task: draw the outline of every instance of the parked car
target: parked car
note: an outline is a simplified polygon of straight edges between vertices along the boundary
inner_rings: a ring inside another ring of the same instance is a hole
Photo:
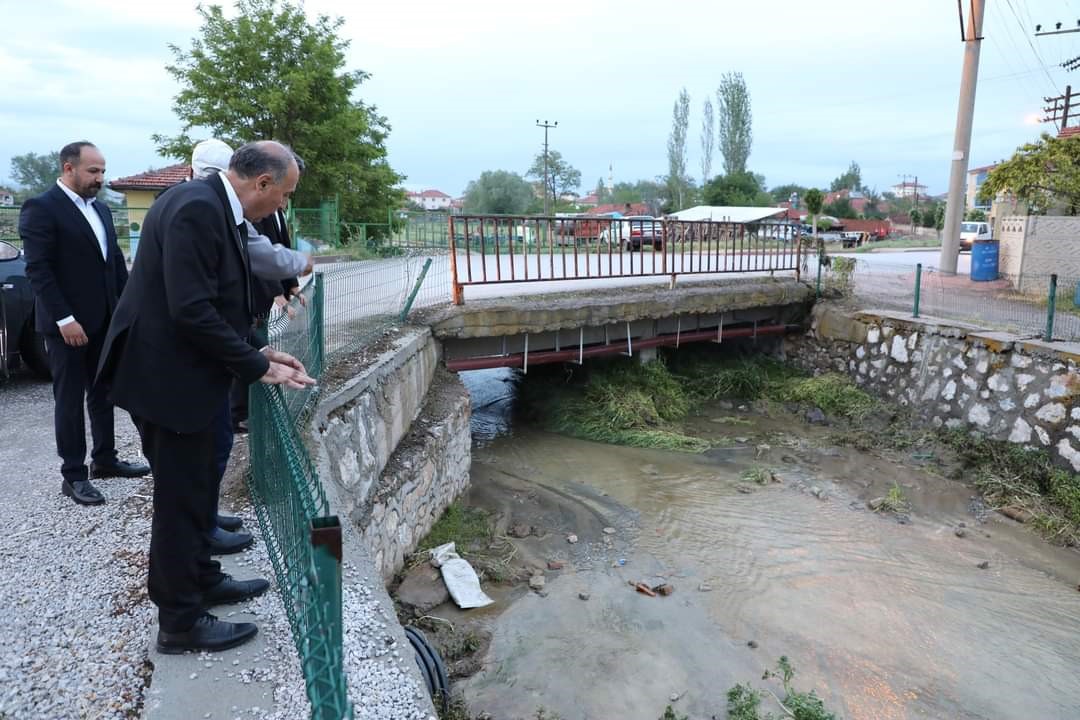
[[[12,244],[0,240],[0,377],[4,377],[25,363],[37,376],[49,378],[48,362],[43,339],[34,329],[34,297],[26,275],[26,264],[22,252]]]
[[[861,246],[869,242],[870,233],[861,231],[846,231],[841,234],[842,240],[842,247],[848,248]]]
[[[992,231],[988,222],[963,222],[961,226],[960,241],[960,250],[971,250],[973,242],[992,241]]]
[[[651,245],[654,249],[659,250],[663,247],[662,232],[662,222],[651,216],[627,216],[613,221],[610,225],[602,230],[599,237],[602,243],[618,245],[622,249],[628,251],[639,250],[644,245]]]

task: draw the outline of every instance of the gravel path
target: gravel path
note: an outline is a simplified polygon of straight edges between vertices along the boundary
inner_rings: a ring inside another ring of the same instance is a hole
[[[153,670],[148,651],[157,616],[146,596],[146,557],[150,528],[152,479],[94,481],[108,499],[103,507],[79,507],[59,493],[60,477],[53,436],[51,385],[20,375],[0,385],[0,528],[0,639],[0,720],[130,719],[140,717]],[[361,560],[360,567],[347,561],[344,570],[344,654],[356,719],[428,720],[423,693],[412,667],[413,655],[384,599],[377,574]],[[212,677],[214,692],[228,696],[231,684],[273,682],[273,695],[260,706],[231,706],[232,717],[294,720],[311,715],[291,630],[275,585],[270,592],[250,602],[214,610],[224,620],[243,613],[253,615],[266,642],[256,655],[239,649],[221,653],[182,656],[186,662],[197,661],[201,674]],[[229,558],[229,571],[240,577],[274,577],[261,537],[250,551]],[[117,448],[122,459],[140,459],[138,435],[125,412],[117,412]],[[253,511],[242,499],[234,509],[258,535]],[[178,697],[198,705],[185,686],[164,688],[167,697]],[[176,662],[174,655],[157,662]]]

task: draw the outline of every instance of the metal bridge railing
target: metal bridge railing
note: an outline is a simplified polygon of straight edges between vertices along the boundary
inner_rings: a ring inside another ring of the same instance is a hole
[[[752,223],[616,218],[529,217],[462,215],[447,218],[454,303],[462,304],[464,286],[494,284],[633,277],[666,276],[674,282],[678,275],[792,271],[799,277],[802,248],[799,224],[768,221]]]

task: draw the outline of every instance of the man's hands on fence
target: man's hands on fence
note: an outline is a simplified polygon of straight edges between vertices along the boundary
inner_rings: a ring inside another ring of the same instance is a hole
[[[279,384],[294,389],[301,389],[315,384],[316,380],[308,375],[302,363],[294,357],[286,353],[267,347],[261,351],[270,362],[269,368],[265,375],[259,381],[263,383],[273,385]]]

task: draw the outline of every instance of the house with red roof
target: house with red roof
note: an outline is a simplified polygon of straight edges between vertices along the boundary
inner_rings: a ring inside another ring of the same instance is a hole
[[[453,198],[449,195],[437,189],[428,189],[421,192],[407,192],[406,197],[410,201],[429,211],[446,210],[451,209],[453,202]]]
[[[147,211],[159,195],[170,187],[185,181],[190,177],[190,167],[186,162],[134,175],[118,178],[107,183],[110,189],[125,194],[129,222],[141,225]]]

